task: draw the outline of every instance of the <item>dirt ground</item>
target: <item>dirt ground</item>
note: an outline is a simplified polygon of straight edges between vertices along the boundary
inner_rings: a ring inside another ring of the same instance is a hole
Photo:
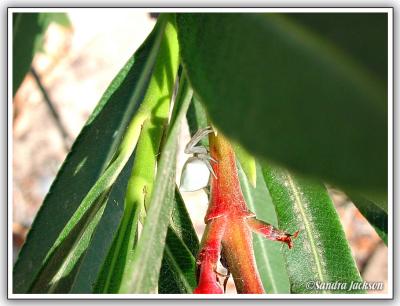
[[[28,74],[14,99],[13,108],[13,215],[14,259],[37,212],[70,146],[103,93],[113,78],[151,30],[155,22],[147,13],[133,13],[128,11],[116,13],[107,9],[107,13],[92,14],[88,17],[86,13],[77,11],[69,14],[73,28],[69,30],[54,24],[50,25],[46,34],[44,52],[36,56],[33,63],[34,68],[47,91],[53,106],[59,117],[58,123],[53,117],[32,75]],[[355,259],[364,279],[368,281],[383,281],[387,285],[387,249],[373,229],[344,194],[334,190],[329,190],[338,211]],[[184,198],[195,224],[196,230],[200,236],[204,228],[203,217],[207,207],[207,195],[201,192],[185,193]],[[182,128],[181,147],[189,138],[188,127]],[[186,158],[182,153],[178,159],[178,173]]]

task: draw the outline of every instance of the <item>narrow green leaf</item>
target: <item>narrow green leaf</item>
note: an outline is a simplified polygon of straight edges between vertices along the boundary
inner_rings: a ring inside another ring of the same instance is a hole
[[[135,137],[128,135],[126,131],[134,133],[140,125],[134,126],[129,129],[129,124],[143,98],[155,61],[161,40],[164,26],[158,24],[149,37],[122,69],[110,85],[79,135],[51,187],[37,215],[13,270],[13,289],[15,293],[22,293],[27,292],[34,282],[45,261],[56,247],[55,242],[60,243],[79,222],[80,218],[85,215],[97,198],[111,186],[131,154],[134,147]],[[86,203],[83,210],[81,203],[85,199]],[[116,150],[119,146],[126,149]],[[81,213],[76,214],[79,207]],[[64,228],[69,224],[69,229]]]
[[[69,234],[65,238],[63,242],[59,245],[53,251],[44,261],[43,268],[37,276],[32,286],[29,290],[29,293],[67,293],[71,286],[74,276],[79,268],[80,263],[89,244],[93,232],[104,210],[105,204],[108,194],[106,193],[100,197],[87,213],[83,215],[79,222]]]
[[[158,23],[163,24],[165,29],[152,76],[142,105],[138,112],[144,115],[146,119],[142,121],[135,162],[126,192],[124,214],[122,221],[119,227],[117,235],[104,264],[95,286],[95,291],[103,293],[118,293],[125,278],[130,277],[130,267],[134,256],[139,216],[145,215],[144,209],[151,195],[159,147],[164,129],[167,123],[169,111],[170,100],[172,96],[178,64],[178,53],[176,47],[174,51],[174,40],[170,37],[171,27],[168,23],[168,16],[164,15],[159,18]]]
[[[13,96],[14,96],[30,68],[34,55],[38,48],[42,43],[43,34],[47,27],[47,24],[42,23],[39,18],[41,14],[35,13],[13,13],[13,44],[12,42],[13,52],[12,56],[13,60]]]
[[[192,293],[196,286],[196,259],[182,242],[175,232],[168,228],[165,247],[162,262],[158,284],[159,288],[157,293],[181,293],[183,294]]]
[[[171,100],[178,68],[178,48],[174,23],[174,15],[163,15],[159,18],[164,19],[166,23],[163,39],[147,94],[144,102],[154,106],[150,113],[150,117],[144,123],[141,134],[135,163],[128,186],[125,202],[124,216],[114,243],[96,287],[96,291],[114,293],[126,291],[126,282],[131,278],[132,267],[136,251],[135,247],[137,238],[138,219],[142,220],[152,194],[154,177],[161,139],[168,119],[170,100]]]
[[[14,96],[30,68],[33,59],[36,52],[41,51],[42,48],[44,35],[50,23],[55,22],[67,28],[71,27],[67,14],[63,13],[13,13],[13,96]]]
[[[236,156],[239,161],[243,171],[247,177],[249,183],[253,186],[251,187],[256,188],[257,179],[256,162],[254,157],[238,143],[233,142],[233,146],[235,153]]]
[[[114,237],[117,226],[120,220],[123,207],[123,201],[130,170],[132,167],[133,155],[131,159],[127,164],[111,190],[99,198],[86,215],[82,217],[79,223],[54,252],[44,265],[43,269],[38,276],[30,292],[35,293],[68,293],[77,289],[78,293],[91,293],[90,287],[94,284],[96,268],[99,269],[99,265],[103,262]],[[78,287],[74,284],[78,278]]]
[[[193,135],[199,130],[204,128],[208,126],[208,122],[207,115],[203,106],[199,100],[193,95],[191,104],[190,105],[186,116],[191,136],[192,135]],[[201,145],[208,147],[208,137],[205,137],[200,140]]]
[[[381,206],[370,200],[362,196],[354,194],[348,194],[351,200],[361,213],[369,222],[374,228],[376,232],[381,238],[387,246],[388,219],[387,211],[386,213],[381,207]]]
[[[358,196],[360,196],[372,202],[382,210],[387,213],[388,211],[388,196],[387,189],[386,191],[381,193],[371,192],[363,192],[363,193]],[[353,192],[349,192],[349,193],[353,194]]]
[[[295,14],[238,14],[192,13],[177,15],[178,34],[183,65],[196,95],[206,107],[211,120],[224,134],[237,141],[257,157],[276,161],[297,172],[322,178],[327,181],[353,190],[385,192],[387,187],[387,43],[387,13],[366,14],[350,13],[318,14],[313,13]]]
[[[294,247],[290,249],[285,248],[284,253],[286,257],[286,262],[292,293],[364,293],[363,289],[348,291],[352,282],[361,282],[361,278],[356,266],[336,211],[325,187],[321,184],[294,175],[285,170],[268,166],[263,169],[264,177],[277,213],[279,228],[291,233],[300,230],[299,235],[294,242]],[[330,289],[324,286],[329,282],[336,282],[345,283],[347,288]],[[318,289],[316,284],[320,285]]]
[[[175,106],[165,144],[162,150],[153,192],[142,233],[137,245],[133,263],[131,266],[131,277],[124,282],[122,292],[139,293],[157,293],[159,274],[161,266],[168,226],[173,206],[175,189],[175,174],[177,142],[181,123],[186,114],[192,96],[192,92],[185,78],[182,78],[179,91],[176,99]]]
[[[137,232],[138,222],[145,213],[145,203],[149,201],[152,191],[154,178],[156,170],[156,162],[160,144],[164,128],[168,115],[168,107],[162,107],[164,110],[161,114],[158,107],[158,113],[151,114],[151,119],[146,120],[143,125],[140,137],[137,145],[135,162],[126,191],[124,212],[122,221],[119,227],[117,236],[103,269],[102,274],[96,287],[96,291],[111,293],[118,293],[121,282],[125,276],[126,271],[131,263],[137,238]],[[172,88],[165,88],[163,95],[172,96]],[[164,72],[164,63],[158,68],[156,63],[154,78],[157,70],[161,68]],[[161,96],[152,94],[154,98]],[[163,51],[161,47],[160,53]]]
[[[269,240],[253,232],[253,246],[258,270],[266,293],[290,293],[290,285],[282,251],[282,244]],[[265,184],[261,168],[257,166],[257,183],[256,188],[249,184],[248,179],[239,163],[238,169],[241,186],[248,208],[256,214],[257,218],[275,226],[278,227],[278,223],[273,203]]]
[[[167,234],[166,242],[158,284],[159,289],[157,293],[192,293],[197,284],[196,279],[196,258],[199,246],[199,241],[188,213],[182,198],[176,186],[175,195],[175,206],[172,212],[170,223]]]
[[[71,288],[69,293],[94,293],[94,287],[95,285],[102,266],[105,261],[114,239],[123,214],[125,194],[135,155],[133,155],[126,165],[110,191],[110,195],[107,200],[104,211],[91,239],[86,251],[79,265],[79,268],[74,276]]]
[[[182,197],[177,186],[175,192],[175,196],[174,207],[171,215],[170,224],[170,228],[182,242],[190,252],[193,256],[197,256],[199,248],[199,241],[193,225],[186,207]]]

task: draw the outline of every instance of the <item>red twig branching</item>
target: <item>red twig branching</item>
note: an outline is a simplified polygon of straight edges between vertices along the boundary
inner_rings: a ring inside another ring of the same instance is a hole
[[[211,178],[211,193],[210,202],[205,219],[206,226],[197,260],[198,270],[198,285],[193,293],[219,294],[225,292],[218,281],[217,263],[222,252],[226,264],[233,276],[238,293],[265,293],[256,265],[253,249],[251,231],[256,232],[272,240],[284,242],[291,248],[293,244],[292,239],[298,236],[298,232],[292,235],[284,232],[256,218],[255,214],[248,210],[240,186],[234,151],[229,142],[219,133],[218,136],[210,134],[210,156],[218,162],[212,165],[217,178]]]

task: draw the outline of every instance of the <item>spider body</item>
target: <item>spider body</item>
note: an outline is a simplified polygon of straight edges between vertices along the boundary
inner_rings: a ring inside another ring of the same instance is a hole
[[[184,152],[187,154],[193,154],[193,156],[188,159],[184,165],[182,172],[180,184],[180,190],[188,192],[199,190],[204,188],[208,185],[210,177],[210,173],[216,178],[214,171],[209,161],[217,162],[212,158],[211,158],[207,149],[203,146],[196,146],[201,139],[213,131],[211,127],[207,127],[200,130],[195,133],[195,134],[186,146]]]

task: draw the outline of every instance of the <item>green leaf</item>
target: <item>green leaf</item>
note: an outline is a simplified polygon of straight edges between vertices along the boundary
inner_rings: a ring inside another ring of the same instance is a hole
[[[146,41],[122,69],[110,85],[79,135],[51,187],[37,215],[13,270],[13,287],[14,293],[25,293],[31,288],[46,259],[54,250],[56,241],[60,242],[61,233],[65,237],[84,215],[89,211],[99,196],[108,190],[131,155],[134,145],[134,137],[127,135],[126,129],[132,134],[132,129],[137,131],[136,126],[130,127],[129,123],[143,98],[153,68],[163,32],[163,26],[158,25]],[[81,202],[87,200],[86,207],[82,210]],[[126,149],[117,151],[119,145]],[[65,227],[69,224],[71,225],[67,232]],[[79,208],[81,213],[76,214]]]
[[[13,13],[13,96],[14,96],[30,68],[33,59],[36,52],[41,51],[42,48],[44,35],[50,23],[55,22],[67,28],[71,27],[67,14],[63,13]]]
[[[96,287],[96,292],[111,293],[125,292],[127,288],[127,280],[130,281],[136,250],[138,219],[143,220],[152,192],[157,158],[159,154],[159,147],[168,118],[170,102],[172,96],[178,68],[178,47],[173,15],[161,15],[158,21],[164,20],[166,25],[164,30],[163,39],[144,104],[154,105],[150,110],[148,120],[144,120],[138,146],[135,163],[128,186],[125,201],[124,216],[115,241],[104,266]]]
[[[372,202],[382,210],[387,213],[388,211],[388,195],[387,191],[382,193],[379,193],[369,192],[368,191],[361,194],[360,195],[360,196]],[[352,192],[349,193],[353,194]]]
[[[153,191],[151,198],[150,205],[144,225],[142,233],[137,245],[133,262],[130,268],[130,278],[123,282],[123,288],[121,291],[127,293],[157,293],[159,275],[163,256],[166,236],[174,201],[175,185],[175,176],[177,144],[181,122],[185,116],[192,96],[192,92],[185,78],[182,78],[179,91],[177,96],[171,121],[165,144],[162,150]]]
[[[290,293],[290,287],[289,280],[282,252],[282,244],[267,239],[258,234],[253,233],[253,247],[258,270],[266,293]],[[256,188],[249,184],[248,179],[239,163],[238,172],[242,190],[249,210],[255,213],[258,219],[262,220],[277,227],[278,223],[273,203],[265,184],[261,168],[257,166],[257,181]]]
[[[362,196],[354,194],[348,194],[351,200],[361,213],[368,221],[374,228],[377,233],[385,243],[387,246],[388,217],[387,212],[382,209],[380,205],[375,202],[368,199]]]
[[[328,282],[339,282],[347,284],[347,290],[352,282],[360,282],[361,278],[356,266],[336,211],[325,187],[321,184],[294,175],[285,170],[268,166],[263,169],[264,177],[275,207],[280,228],[290,233],[300,230],[298,237],[294,241],[294,247],[290,249],[285,248],[286,262],[292,293],[365,293],[361,290],[346,291],[346,289],[330,290],[326,288],[319,289],[306,287],[310,283],[323,285]]]
[[[199,100],[194,96],[193,97],[187,115],[187,119],[191,135],[193,135],[199,130],[204,128],[208,126],[208,122],[207,115],[203,106]],[[250,154],[241,146],[237,143],[233,143],[234,150],[236,155],[240,162],[246,175],[253,187],[257,186],[256,185],[256,163],[254,157]],[[204,137],[204,138],[200,140],[201,145],[208,147],[208,137]]]
[[[197,256],[199,248],[199,241],[193,225],[188,212],[186,208],[182,197],[177,186],[175,192],[175,196],[174,207],[171,215],[170,224],[170,228],[182,242],[188,250],[193,256]]]
[[[48,25],[40,21],[40,14],[36,13],[13,13],[13,41],[12,45],[13,49],[12,57],[13,63],[12,69],[13,73],[13,96],[14,96],[30,68],[34,55],[42,43],[43,35]]]
[[[158,293],[164,293],[168,294],[175,293],[192,293],[197,284],[196,279],[196,258],[199,247],[199,241],[188,213],[182,198],[177,187],[175,188],[175,206],[172,212],[170,223],[167,234],[166,243],[160,273],[158,284],[159,289]]]
[[[135,155],[132,155],[131,159],[130,159],[113,186],[106,204],[104,212],[95,230],[85,253],[79,265],[79,269],[74,277],[69,293],[94,293],[94,287],[95,285],[102,266],[104,263],[113,241],[116,235],[116,231],[123,215],[125,194],[128,181],[132,167]]]
[[[30,291],[33,293],[65,293],[77,291],[80,293],[91,293],[90,287],[94,284],[95,276],[100,264],[104,261],[115,234],[115,230],[109,230],[117,228],[122,213],[125,191],[129,176],[129,172],[132,167],[133,155],[131,161],[127,164],[111,190],[102,196],[81,219],[78,224],[65,239],[62,244],[58,247],[47,261]]]
[[[208,122],[207,115],[203,106],[199,100],[193,95],[191,104],[190,105],[186,116],[191,136],[192,135],[193,135],[199,130],[204,128],[208,126]],[[200,144],[204,146],[208,147],[208,137],[205,137],[200,140]]]
[[[131,274],[130,268],[134,257],[137,238],[138,220],[142,222],[151,196],[160,144],[168,119],[170,104],[178,68],[178,53],[175,29],[170,29],[174,26],[167,21],[167,15],[163,15],[159,18],[159,22],[165,21],[166,26],[159,52],[143,105],[153,105],[148,118],[143,123],[137,149],[135,162],[126,193],[124,215],[115,241],[104,266],[96,287],[96,292],[111,293],[117,293],[124,289],[125,279],[129,279]]]
[[[256,188],[257,177],[256,164],[255,158],[246,150],[240,145],[237,143],[233,142],[233,146],[235,153],[236,156],[239,161],[246,176],[252,187]]]
[[[183,65],[196,95],[206,107],[211,120],[224,134],[237,141],[257,157],[275,161],[299,172],[317,177],[354,190],[386,191],[387,177],[387,13],[366,14],[350,13],[318,14],[313,13],[303,14],[236,14],[194,13],[177,15],[178,33]]]
[[[62,244],[58,245],[44,261],[43,268],[37,276],[32,286],[29,290],[29,293],[64,293],[68,292],[73,281],[74,276],[79,268],[80,263],[91,238],[93,232],[104,210],[107,194],[103,194],[96,202],[86,214],[82,216],[79,222],[65,238]]]
[[[119,288],[123,277],[124,271],[130,263],[134,250],[137,239],[137,232],[139,216],[144,213],[145,203],[150,197],[156,169],[156,160],[164,127],[165,121],[154,118],[154,122],[158,121],[158,124],[153,124],[152,120],[146,120],[143,124],[136,151],[135,163],[129,181],[125,196],[123,217],[118,229],[118,233],[111,249],[107,257],[107,261],[103,266],[102,274],[96,286],[96,292],[109,293],[118,293]],[[168,108],[165,108],[166,112],[165,116],[168,116]],[[160,69],[155,66],[155,70]],[[152,78],[154,80],[154,73]],[[154,98],[159,97],[155,95]]]

